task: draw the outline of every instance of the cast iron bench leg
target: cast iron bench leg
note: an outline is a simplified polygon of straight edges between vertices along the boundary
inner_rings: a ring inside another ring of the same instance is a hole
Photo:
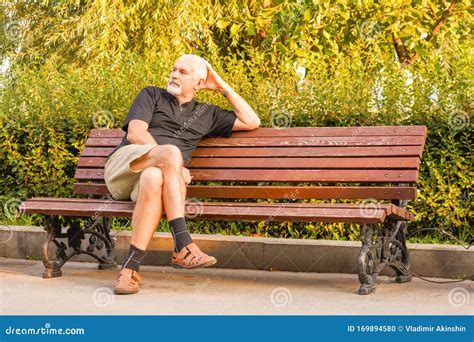
[[[43,245],[43,263],[45,267],[43,278],[49,278],[58,277],[62,275],[61,267],[72,257],[81,254],[86,254],[96,259],[99,263],[98,267],[100,270],[109,269],[115,269],[117,265],[114,260],[115,245],[113,240],[110,235],[111,218],[105,217],[92,217],[85,220],[84,228],[81,227],[81,223],[76,219],[68,217],[63,218],[65,225],[64,227],[57,216],[46,216],[44,226],[47,233],[47,237]],[[51,260],[50,250],[53,245],[56,261]],[[65,227],[65,232],[62,231]]]
[[[412,276],[410,272],[410,254],[406,245],[407,227],[407,221],[390,221],[386,223],[385,230],[391,233],[387,235],[387,240],[384,244],[384,250],[388,250],[384,255],[384,262],[396,272],[396,276],[395,281],[398,283],[404,283],[412,280]]]
[[[401,221],[387,220],[380,229],[377,224],[364,224],[361,228],[361,237],[362,247],[359,256],[359,280],[361,285],[359,289],[359,294],[364,295],[375,292],[375,282],[379,273],[388,265],[395,270],[396,274],[395,282],[400,283],[409,282],[412,278],[410,271],[410,255],[406,245],[407,225],[406,221]]]
[[[377,224],[363,224],[361,228],[360,238],[362,245],[359,255],[359,271],[358,275],[360,283],[359,294],[366,295],[375,292],[375,282],[379,272],[383,266],[381,264],[382,238],[380,232],[378,229]]]
[[[59,229],[60,234],[60,226],[57,217],[45,216],[44,219],[44,228],[47,233],[46,239],[43,244],[43,251],[42,260],[45,267],[43,274],[43,278],[51,278],[58,277],[62,276],[62,272],[60,269],[63,265],[59,262],[50,260],[49,252],[49,248],[50,244],[54,241]]]

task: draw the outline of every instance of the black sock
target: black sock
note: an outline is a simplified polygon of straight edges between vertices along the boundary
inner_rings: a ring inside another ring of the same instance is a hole
[[[146,252],[137,248],[133,245],[131,243],[128,254],[126,258],[122,267],[122,269],[124,268],[128,268],[136,271],[137,273],[139,270],[140,262],[143,257],[145,253]]]
[[[169,221],[169,222],[175,245],[175,252],[178,252],[184,247],[193,242],[187,228],[184,217],[179,217]]]

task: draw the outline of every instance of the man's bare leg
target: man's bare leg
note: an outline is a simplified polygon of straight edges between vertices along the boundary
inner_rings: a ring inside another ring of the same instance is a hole
[[[183,175],[183,162],[181,152],[176,146],[170,145],[159,145],[154,148],[143,156],[131,163],[131,169],[134,171],[139,171],[148,167],[156,167],[160,168],[163,174],[163,204],[171,230],[175,244],[175,252],[178,252],[185,247],[190,245],[198,249],[195,245],[192,244],[192,239],[187,228],[184,216],[185,196],[185,187]]]
[[[149,242],[161,219],[163,209],[162,198],[163,176],[161,169],[154,167],[148,167],[141,172],[139,183],[139,191],[135,209],[132,218],[132,233],[131,244],[144,251],[147,247]]]
[[[181,152],[178,148],[172,145],[159,145],[143,156],[131,163],[131,169],[135,171],[146,169],[148,167],[156,167],[160,168],[163,174],[163,203],[175,242],[175,254],[173,254],[173,259],[174,263],[186,268],[210,266],[216,262],[215,258],[211,257],[204,253],[193,243],[186,226],[184,218],[186,187],[182,173],[183,164]],[[194,260],[191,264],[190,260]]]
[[[181,152],[176,146],[170,145],[158,145],[146,154],[138,159],[132,162],[130,167],[134,171],[144,170],[148,167],[155,167],[160,168],[163,174],[163,202],[168,220],[172,220],[175,218],[184,216],[184,209],[185,197],[183,196],[182,185],[183,180],[182,175],[183,162]]]
[[[138,196],[132,218],[132,240],[130,246],[129,251],[121,270],[114,290],[116,294],[129,294],[138,292],[141,279],[139,272],[140,262],[144,255],[149,242],[160,221],[163,211],[163,190],[167,188],[171,195],[168,202],[168,207],[182,208],[184,213],[184,205],[178,203],[184,202],[181,198],[183,193],[181,187],[181,179],[176,180],[175,172],[173,167],[168,167],[168,164],[174,164],[173,154],[175,152],[173,147],[165,146],[160,146],[152,153],[145,154],[153,156],[160,155],[162,158],[157,162],[153,159],[143,158],[139,158],[129,166],[135,171],[142,171],[140,176]],[[165,185],[165,179],[170,183],[174,180],[174,184]],[[167,175],[166,179],[163,170],[167,170]],[[176,157],[177,165],[181,165],[179,161]],[[179,209],[178,212],[170,214],[179,215]],[[179,205],[169,204],[174,202]],[[181,168],[179,174],[181,177]],[[158,167],[160,164],[163,168]]]

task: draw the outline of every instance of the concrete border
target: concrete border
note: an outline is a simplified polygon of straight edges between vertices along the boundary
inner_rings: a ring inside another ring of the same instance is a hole
[[[264,238],[192,234],[194,241],[206,252],[216,257],[218,261],[215,267],[221,268],[300,272],[339,273],[345,273],[356,274],[358,269],[358,256],[360,249],[360,242],[354,241],[311,240]],[[412,259],[411,269],[414,274],[425,277],[448,278],[455,278],[469,276],[474,273],[474,248],[465,248],[461,246],[433,244],[408,244]],[[41,259],[42,247],[46,234],[42,227],[22,226],[8,226],[0,224],[0,257],[27,259]],[[171,253],[173,241],[170,233],[155,233],[142,264],[149,265],[166,266],[170,265]],[[113,231],[112,235],[116,241],[116,261],[120,263],[124,258],[129,246],[131,235],[130,231]],[[94,259],[86,255],[82,255],[70,259],[74,261],[93,261]],[[395,275],[391,269],[386,268],[381,275]]]

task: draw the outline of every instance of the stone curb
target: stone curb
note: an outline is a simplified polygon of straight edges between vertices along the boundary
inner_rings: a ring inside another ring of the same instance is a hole
[[[218,261],[215,267],[222,268],[301,272],[340,273],[356,274],[358,270],[358,256],[360,249],[360,242],[352,241],[310,240],[265,238],[193,234],[193,240],[207,253],[216,257]],[[469,276],[474,273],[474,248],[466,248],[462,246],[434,244],[408,244],[412,259],[411,269],[414,274],[425,277],[450,278]],[[41,259],[42,247],[46,234],[42,227],[0,225],[0,257],[27,259]],[[149,265],[166,266],[170,265],[171,253],[173,241],[170,233],[155,233],[149,245],[142,264]],[[129,246],[131,235],[130,231],[113,231],[112,235],[116,241],[116,260],[119,264],[124,258]],[[81,255],[70,259],[74,261],[93,261],[94,259],[86,255]],[[395,275],[391,269],[387,268],[380,274],[385,275]]]

